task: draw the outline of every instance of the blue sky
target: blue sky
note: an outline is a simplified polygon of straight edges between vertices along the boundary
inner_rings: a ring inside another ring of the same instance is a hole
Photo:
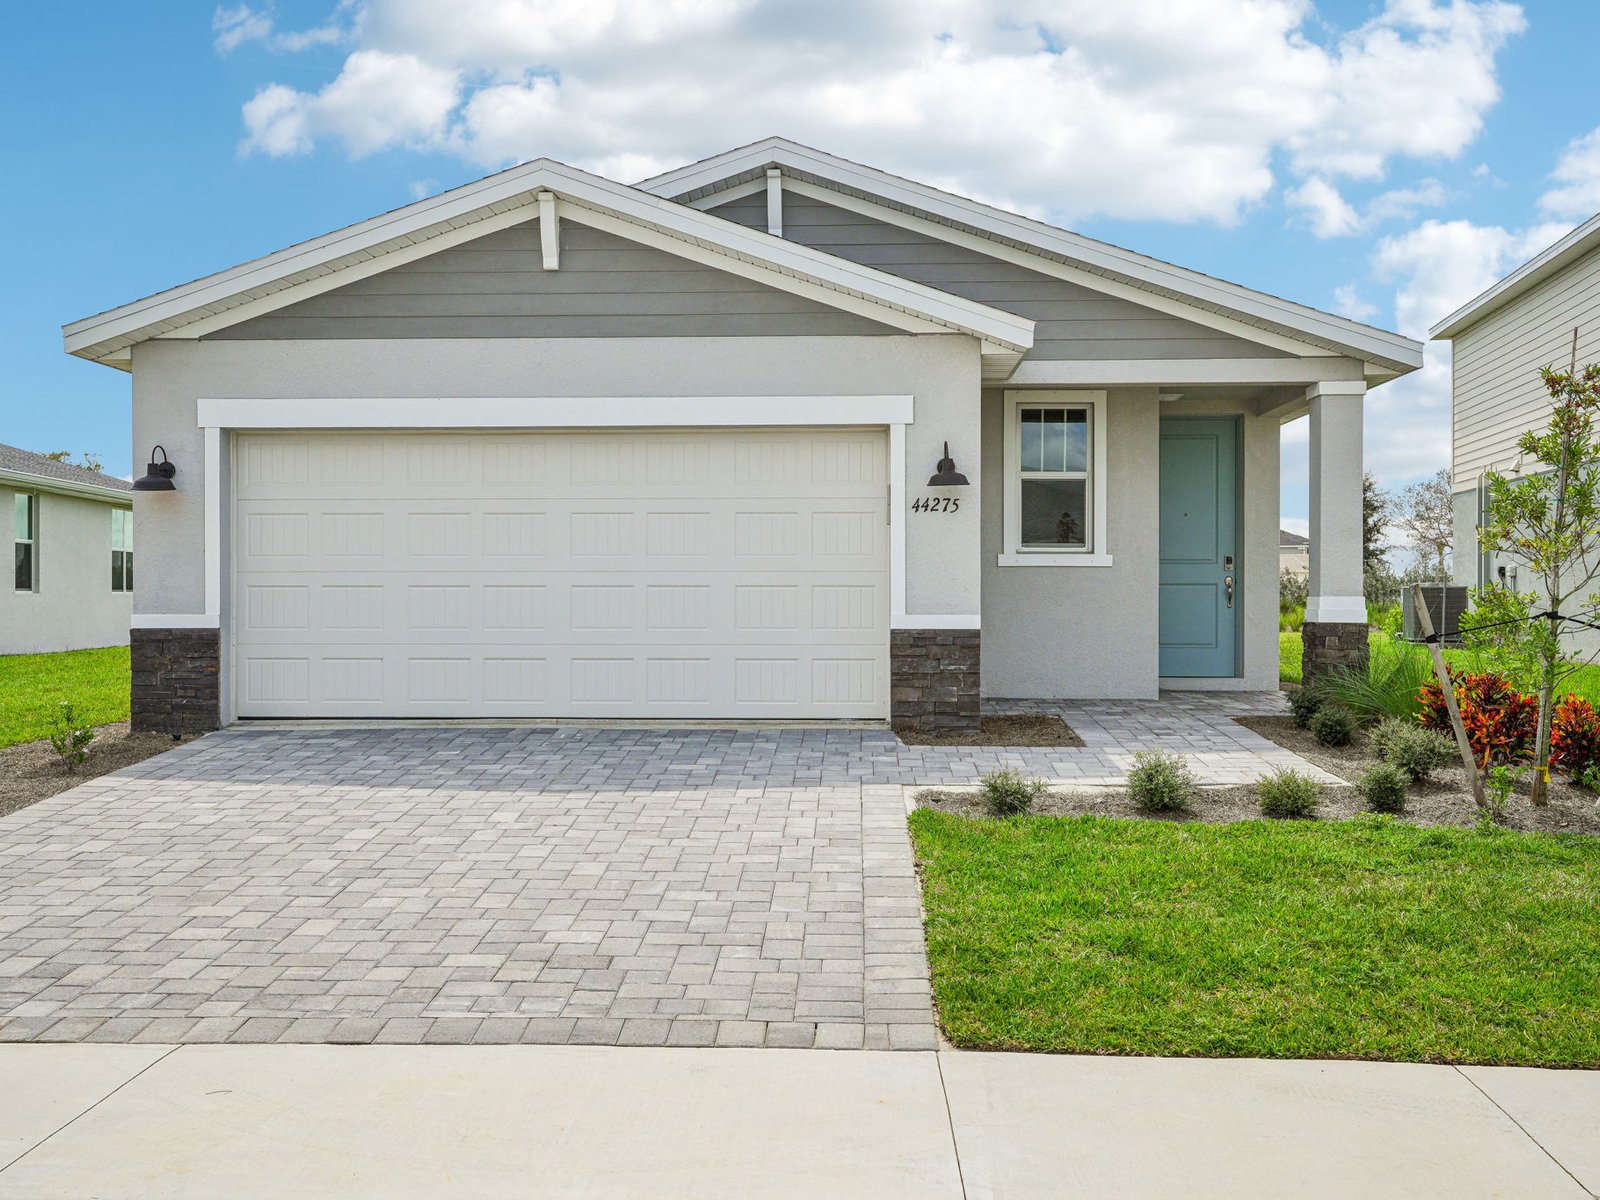
[[[59,325],[471,179],[515,159],[547,154],[626,180],[774,132],[1048,217],[1086,233],[1267,291],[1415,333],[1600,205],[1600,117],[1596,90],[1571,49],[1600,42],[1600,4],[1571,0],[1516,5],[1494,0],[1131,0],[1112,7],[1087,0],[943,0],[912,7],[881,0],[821,0],[801,10],[766,0],[282,0],[274,4],[155,4],[26,5],[11,15],[13,58],[4,79],[10,185],[0,195],[11,234],[0,314],[5,362],[0,442],[97,454],[118,475],[135,466],[128,433],[129,376],[63,355]],[[1385,484],[1397,487],[1448,462],[1447,359],[1431,351],[1429,372],[1375,393],[1368,407],[1369,460]],[[1303,433],[1290,427],[1285,454],[1285,523],[1304,516]]]

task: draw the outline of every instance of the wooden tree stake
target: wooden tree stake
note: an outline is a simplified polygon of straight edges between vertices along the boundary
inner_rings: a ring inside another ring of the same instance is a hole
[[[1440,643],[1435,637],[1435,632],[1421,584],[1412,584],[1413,601],[1417,618],[1428,643],[1435,673],[1444,697],[1461,760],[1471,784],[1474,799],[1480,810],[1488,807],[1481,778],[1468,736],[1461,718],[1451,679],[1443,655]]]

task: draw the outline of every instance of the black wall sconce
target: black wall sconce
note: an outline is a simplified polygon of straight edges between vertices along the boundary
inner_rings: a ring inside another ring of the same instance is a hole
[[[176,491],[173,481],[177,468],[168,459],[164,447],[158,444],[152,450],[147,472],[145,476],[133,482],[132,489],[136,491]],[[156,453],[160,454],[160,462],[155,461]]]
[[[969,482],[966,476],[956,470],[956,465],[949,451],[947,440],[944,444],[944,456],[938,462],[935,474],[929,479],[928,487],[968,486]]]

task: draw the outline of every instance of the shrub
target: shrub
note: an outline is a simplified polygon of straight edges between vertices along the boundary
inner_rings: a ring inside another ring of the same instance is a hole
[[[1484,789],[1487,806],[1480,814],[1479,828],[1486,831],[1504,822],[1511,798],[1515,791],[1518,781],[1527,768],[1502,764],[1490,768],[1485,774]]]
[[[1195,783],[1191,769],[1181,756],[1163,751],[1146,751],[1135,754],[1133,768],[1129,771],[1128,788],[1130,796],[1139,808],[1148,812],[1166,812],[1179,811],[1186,807],[1193,794]]]
[[[1293,605],[1280,608],[1280,633],[1302,631],[1304,623],[1304,605]]]
[[[1526,758],[1532,751],[1537,725],[1537,700],[1517,691],[1505,677],[1492,672],[1458,675],[1452,669],[1450,676],[1456,695],[1464,727],[1476,759],[1485,768],[1495,763],[1508,764]],[[1451,730],[1449,716],[1442,690],[1436,681],[1429,681],[1420,688],[1421,723],[1426,727],[1448,735]]]
[[[1321,785],[1308,775],[1290,769],[1281,769],[1257,782],[1256,791],[1261,810],[1264,815],[1273,818],[1303,818],[1315,815],[1321,792]]]
[[[1362,721],[1393,717],[1414,718],[1420,709],[1418,692],[1431,676],[1431,664],[1427,655],[1396,639],[1377,638],[1372,640],[1369,664],[1365,670],[1344,667],[1329,672],[1315,684],[1324,701],[1340,704]]]
[[[1354,720],[1349,711],[1340,705],[1328,703],[1321,706],[1310,721],[1309,728],[1320,744],[1331,747],[1340,747],[1348,745],[1352,739],[1354,731]]]
[[[1569,694],[1555,709],[1552,720],[1551,749],[1551,765],[1580,778],[1589,768],[1600,766],[1600,716],[1591,703],[1575,694]]]
[[[1406,797],[1407,779],[1406,773],[1396,766],[1384,762],[1373,767],[1363,774],[1356,784],[1357,790],[1370,810],[1382,813],[1398,813],[1404,810]]]
[[[1575,782],[1580,786],[1595,792],[1600,792],[1600,764],[1595,764],[1586,768],[1575,777]]]
[[[52,719],[52,727],[49,737],[52,747],[62,761],[66,771],[70,773],[88,757],[88,746],[96,736],[92,725],[77,717],[71,703],[64,701],[58,705]]]
[[[983,803],[991,815],[1002,817],[1019,815],[1028,811],[1035,800],[1049,786],[1045,780],[1025,776],[1016,770],[1003,769],[991,772],[981,777],[980,784]]]
[[[1310,721],[1322,704],[1322,694],[1314,687],[1303,686],[1288,692],[1288,702],[1295,725],[1303,729],[1308,728]]]
[[[1428,778],[1432,771],[1450,762],[1455,752],[1454,742],[1444,734],[1398,718],[1389,718],[1380,723],[1369,737],[1369,748],[1383,763],[1399,769],[1414,783]]]

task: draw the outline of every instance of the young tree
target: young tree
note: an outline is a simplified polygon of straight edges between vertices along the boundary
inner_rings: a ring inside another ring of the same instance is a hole
[[[1526,473],[1513,479],[1494,471],[1487,473],[1488,505],[1480,535],[1484,548],[1525,565],[1539,582],[1539,593],[1519,594],[1493,587],[1480,590],[1472,620],[1478,644],[1498,644],[1511,667],[1526,672],[1537,687],[1539,702],[1532,799],[1536,805],[1546,801],[1552,717],[1557,685],[1578,665],[1562,653],[1562,628],[1600,604],[1593,585],[1600,572],[1600,446],[1593,426],[1600,407],[1600,364],[1576,368],[1574,335],[1574,365],[1565,373],[1542,368],[1541,377],[1553,403],[1546,429],[1524,433],[1518,443]],[[1495,629],[1483,628],[1497,621],[1509,621]]]
[[[1439,582],[1448,579],[1448,558],[1454,538],[1454,519],[1449,469],[1442,469],[1434,475],[1405,489],[1394,504],[1396,523],[1417,555],[1419,562],[1426,565],[1433,574],[1422,582]]]
[[[1371,473],[1363,473],[1363,591],[1368,604],[1392,604],[1397,598],[1398,581],[1388,561],[1385,525],[1392,509],[1392,497],[1378,485]]]

